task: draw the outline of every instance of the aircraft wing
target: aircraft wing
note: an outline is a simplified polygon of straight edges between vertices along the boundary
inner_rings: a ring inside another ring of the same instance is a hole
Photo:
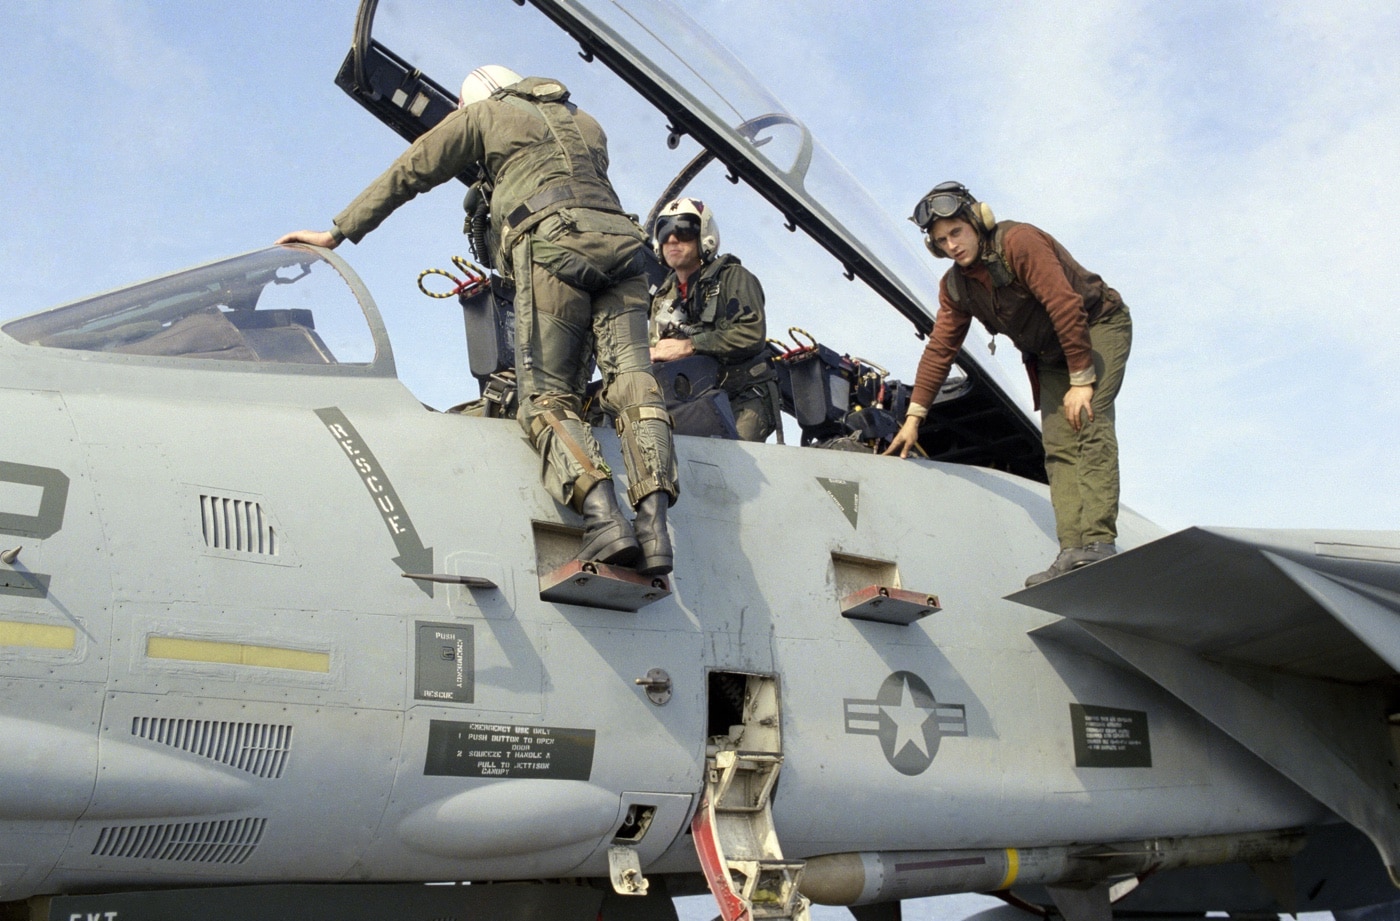
[[[1008,598],[1065,617],[1031,634],[1039,641],[1068,644],[1114,659],[1156,681],[1367,835],[1380,850],[1393,879],[1400,879],[1400,801],[1393,740],[1399,710],[1395,678],[1400,672],[1400,532],[1264,531],[1189,528]]]
[[[1108,561],[1014,594],[1011,599],[1076,621],[1127,631],[1155,641],[1173,643],[1214,661],[1269,668],[1300,676],[1365,684],[1400,672],[1400,535],[1327,532],[1279,532],[1190,528],[1137,548]]]

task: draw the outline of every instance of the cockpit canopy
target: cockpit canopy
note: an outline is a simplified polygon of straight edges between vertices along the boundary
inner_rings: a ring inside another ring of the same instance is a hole
[[[308,248],[279,246],[204,265],[93,297],[5,324],[2,331],[27,345],[124,355],[366,370],[374,366],[379,354],[389,355],[376,312],[367,313],[363,287],[338,258]]]

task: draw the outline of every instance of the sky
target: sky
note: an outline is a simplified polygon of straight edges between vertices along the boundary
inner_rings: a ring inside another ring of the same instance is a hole
[[[1389,232],[1400,208],[1400,6],[1390,2],[1052,0],[977,4],[905,0],[684,0],[678,5],[717,36],[863,185],[930,281],[948,266],[926,256],[906,215],[923,192],[944,179],[960,179],[1001,216],[1040,225],[1122,293],[1134,316],[1134,347],[1118,409],[1124,503],[1165,527],[1400,529],[1400,309],[1400,236]],[[178,3],[147,0],[9,0],[0,34],[0,164],[0,321],[187,266],[262,247],[293,228],[321,229],[404,145],[332,84],[349,44],[356,5],[349,0]],[[383,0],[375,35],[451,88],[474,65],[495,62],[564,80],[610,133],[613,178],[627,206],[641,214],[696,149],[688,140],[669,151],[664,120],[560,37],[526,30],[541,17],[508,1]],[[695,188],[716,207],[726,245],[765,281],[771,336],[795,326],[912,381],[921,345],[903,319],[744,189],[711,172]],[[386,318],[403,382],[425,403],[441,408],[475,397],[456,308],[417,293],[417,273],[465,252],[456,184],[412,201],[361,244],[338,250],[364,278]]]
[[[764,19],[783,25],[755,30],[747,2],[710,2],[694,10],[902,223],[918,197],[942,179],[960,179],[1000,215],[1044,227],[1124,295],[1134,317],[1134,347],[1117,411],[1125,503],[1164,526],[1400,529],[1400,374],[1395,365],[1400,325],[1393,288],[1400,279],[1400,244],[1390,231],[1400,207],[1400,10],[1383,3],[1111,2],[814,4],[791,0],[764,4]],[[895,376],[912,379],[911,365],[895,363]]]

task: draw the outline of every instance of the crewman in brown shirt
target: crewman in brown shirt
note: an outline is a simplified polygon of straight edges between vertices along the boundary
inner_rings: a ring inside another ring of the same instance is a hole
[[[941,279],[939,311],[919,365],[906,419],[886,453],[906,457],[918,441],[918,432],[959,351],[973,318],[979,319],[993,336],[1004,334],[1020,349],[1034,373],[1051,498],[1061,550],[1051,566],[1025,580],[1029,587],[1116,554],[1119,477],[1114,402],[1119,391],[1131,345],[1131,318],[1118,292],[1078,263],[1056,239],[1030,224],[995,220],[990,208],[957,182],[936,185],[917,205],[912,220],[926,233],[926,246],[935,256],[956,262]]]

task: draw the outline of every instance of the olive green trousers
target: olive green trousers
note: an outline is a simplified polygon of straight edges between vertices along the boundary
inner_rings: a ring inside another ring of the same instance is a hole
[[[1094,419],[1076,433],[1062,413],[1062,404],[1070,386],[1067,366],[1038,364],[1045,466],[1061,549],[1073,549],[1095,542],[1113,542],[1116,538],[1120,488],[1117,438],[1115,424],[1115,400],[1121,388],[1132,339],[1132,323],[1126,305],[1088,328],[1096,379],[1092,401]]]
[[[756,442],[764,442],[776,430],[780,416],[777,382],[768,381],[749,388],[737,396],[730,396],[730,402],[740,440]]]
[[[595,361],[604,381],[600,399],[604,409],[616,419],[630,483],[628,498],[633,503],[660,489],[674,502],[679,489],[669,418],[650,367],[647,339],[647,288],[636,259],[641,235],[623,216],[568,208],[545,219],[533,233],[524,235],[512,252],[515,284],[516,369],[520,401],[517,417],[542,459],[542,481],[554,499],[579,511],[590,488],[612,477],[591,428],[582,419],[582,401]]]

